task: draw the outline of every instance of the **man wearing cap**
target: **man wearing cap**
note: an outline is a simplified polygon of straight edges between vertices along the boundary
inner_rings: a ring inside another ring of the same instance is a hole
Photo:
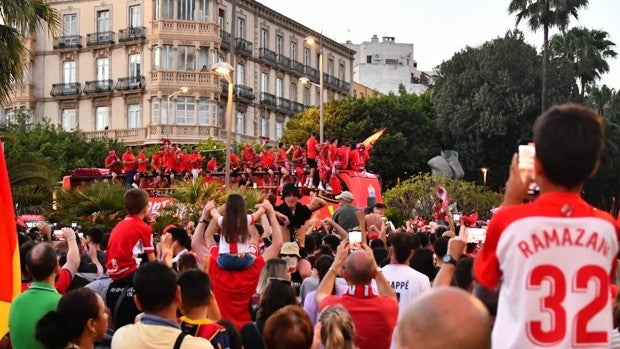
[[[339,202],[339,208],[335,212],[332,218],[334,222],[335,222],[347,231],[355,227],[359,226],[359,222],[357,216],[357,212],[360,210],[352,205],[354,198],[353,194],[348,191],[344,191],[340,194],[335,197]]]
[[[299,189],[294,183],[287,183],[282,190],[282,197],[283,203],[275,207],[276,214],[281,224],[288,229],[282,229],[284,241],[292,241],[296,240],[303,248],[304,236],[304,230],[300,229],[310,218],[313,212],[326,205],[326,201],[318,197],[314,196],[308,205],[303,205],[297,201],[303,196],[299,193]]]
[[[288,269],[291,274],[291,284],[296,291],[298,296],[299,296],[301,285],[304,279],[312,274],[312,268],[309,262],[301,257],[299,247],[296,242],[284,242],[280,251],[279,257],[286,261]]]

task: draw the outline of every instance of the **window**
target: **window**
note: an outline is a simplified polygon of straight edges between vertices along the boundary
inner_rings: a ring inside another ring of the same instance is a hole
[[[244,66],[241,64],[237,64],[237,68],[235,74],[235,83],[239,85],[244,85]]]
[[[276,96],[277,98],[281,98],[282,96],[282,87],[283,81],[281,78],[277,78],[276,81]]]
[[[253,136],[255,137],[259,137],[260,135],[260,118],[255,116],[253,119]]]
[[[245,115],[243,112],[237,111],[236,122],[236,132],[239,134],[245,134]]]
[[[261,136],[268,137],[269,137],[269,115],[266,113],[264,113],[261,118]]]
[[[195,65],[196,61],[195,48],[194,46],[177,46],[177,70],[193,71],[197,70]]]
[[[63,15],[63,36],[76,35],[77,35],[78,31],[77,24],[78,24],[77,19],[77,14],[67,14]]]
[[[97,68],[96,69],[96,80],[101,81],[108,80],[110,77],[110,73],[109,58],[98,58],[96,61]]]
[[[70,131],[76,128],[77,128],[77,124],[76,109],[65,109],[61,111],[61,126],[64,131]],[[7,113],[7,117],[8,119],[8,115]]]
[[[263,93],[267,92],[268,78],[268,77],[267,73],[263,73],[265,72],[261,73],[261,93]]]
[[[154,15],[155,19],[173,19],[174,9],[174,0],[155,0],[155,4],[154,9],[155,13]]]
[[[269,41],[269,37],[268,30],[266,29],[261,29],[261,34],[260,38],[261,42],[261,47],[264,48],[268,48]]]
[[[193,97],[178,97],[176,103],[176,124],[195,124],[195,101]]]
[[[309,48],[304,48],[303,55],[303,64],[307,66],[311,65],[310,64],[310,52]]]
[[[280,121],[276,121],[276,134],[275,138],[277,139],[281,139],[283,134],[283,122]]]
[[[316,65],[316,69],[318,70],[322,69],[320,67],[321,62],[322,64],[320,54],[317,53],[316,56],[316,61],[315,59]]]
[[[174,56],[173,45],[163,45],[161,46],[156,46],[153,50],[153,69],[157,70],[158,69],[170,70],[173,69]]]
[[[236,36],[237,37],[243,39],[245,39],[246,34],[245,33],[246,30],[245,19],[239,17],[237,21]]]
[[[77,80],[76,62],[74,61],[66,61],[64,62],[63,63],[63,81],[65,84],[70,83],[75,83]]]
[[[178,19],[181,20],[193,20],[194,18],[194,0],[177,0],[178,2]]]
[[[303,91],[303,103],[305,106],[309,106],[310,104],[310,89],[309,87],[305,87]]]
[[[141,121],[141,105],[137,104],[131,104],[133,105],[128,105],[127,114],[127,127],[130,128],[136,128],[141,127],[142,122]]]
[[[296,102],[297,100],[297,84],[293,82],[291,82],[290,86],[289,95],[289,99]]]
[[[141,27],[142,25],[142,6],[140,5],[135,5],[133,6],[129,6],[129,10],[128,15],[129,13],[128,23],[130,28]]]
[[[196,12],[196,16],[195,20],[202,21],[207,21],[209,18],[209,9],[210,1],[208,0],[198,0],[198,8]]]
[[[276,38],[276,54],[282,54],[283,37],[281,35],[277,35]]]
[[[328,75],[332,76],[336,75],[334,73],[334,61],[333,59],[329,59],[328,61],[328,65],[327,70]]]
[[[95,130],[99,131],[101,130],[105,130],[109,128],[109,107],[97,107],[95,110]]]
[[[290,49],[290,56],[291,60],[296,61],[297,61],[297,43],[295,42],[291,42]]]
[[[154,97],[151,100],[151,123],[155,125],[159,124],[160,120],[160,101],[158,98]]]
[[[372,55],[367,55],[366,58],[366,63],[372,63]]]
[[[204,69],[208,70],[212,65],[210,58],[210,51],[209,47],[204,46],[200,46],[202,47],[199,47],[199,52],[198,56],[199,62],[198,66],[201,67],[201,70],[205,70]]]
[[[218,20],[220,27],[221,30],[225,30],[225,12],[223,9],[219,9],[218,16]]]
[[[345,64],[343,63],[339,63],[339,65],[338,78],[343,81],[345,80]]]
[[[139,77],[141,74],[141,55],[139,54],[132,54],[128,56],[128,76],[131,77]]]
[[[110,31],[110,11],[108,10],[103,10],[101,11],[97,11],[97,25],[96,23],[98,33],[106,32]]]
[[[205,98],[201,98],[199,101],[198,120],[199,125],[210,125],[211,123],[210,115],[211,109],[211,105],[210,100]]]

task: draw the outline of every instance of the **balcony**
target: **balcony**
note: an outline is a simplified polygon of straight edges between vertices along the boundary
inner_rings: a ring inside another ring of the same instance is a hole
[[[208,42],[220,42],[220,37],[217,30],[218,26],[215,22],[202,22],[178,20],[163,19],[152,21],[151,34],[157,38],[183,41],[188,40],[192,41],[196,40]]]
[[[259,53],[259,58],[273,64],[277,64],[278,63],[277,56],[275,52],[265,48],[260,48]]]
[[[61,83],[53,84],[52,89],[50,93],[51,96],[55,97],[76,96],[80,94],[81,84],[76,82],[74,83]]]
[[[277,97],[276,100],[276,108],[280,110],[280,111],[289,112],[291,109],[291,101],[282,97]]]
[[[287,70],[291,68],[291,62],[290,58],[287,57],[282,54],[277,54],[276,57],[277,62],[280,67],[287,69]]]
[[[248,102],[254,101],[255,97],[255,96],[252,88],[242,85],[236,84],[234,88],[235,97],[239,99],[240,100],[244,100]]]
[[[230,48],[230,46],[232,39],[231,33],[227,32],[223,30],[220,30],[221,43],[221,47],[222,46],[226,48]]]
[[[118,91],[128,91],[140,89],[144,89],[145,85],[145,80],[144,76],[133,76],[127,77],[119,78],[114,88]]]
[[[209,125],[149,125],[151,126],[136,128],[93,131],[83,131],[87,139],[116,139],[127,144],[138,145],[160,143],[162,138],[169,138],[173,143],[192,144],[196,144],[210,137],[216,137],[218,127]]]
[[[294,72],[299,74],[302,75],[305,73],[305,67],[302,63],[291,59],[290,62],[290,69]]]
[[[108,93],[113,92],[113,80],[96,80],[92,81],[87,81],[84,88],[82,92],[86,94]]]
[[[215,92],[220,89],[218,74],[210,71],[203,72],[191,71],[159,70],[151,71],[150,81],[155,89],[168,89],[177,90],[184,86],[189,87],[191,91],[200,91]]]
[[[253,52],[253,46],[252,42],[246,40],[241,38],[236,38],[235,41],[235,48],[238,52],[242,54],[246,54],[251,56]]]
[[[125,43],[144,40],[146,39],[146,27],[130,27],[128,28],[119,30],[119,43]]]
[[[304,67],[304,73],[312,82],[319,83],[319,70],[316,69],[306,65]]]
[[[345,80],[340,80],[340,89],[348,94],[349,93],[351,92],[351,84],[347,82],[343,81]]]
[[[302,103],[291,101],[291,111],[296,114],[304,111],[306,108]]]
[[[55,39],[53,45],[53,49],[69,49],[82,48],[82,36],[80,35],[67,35],[65,36],[61,36]]]
[[[87,34],[87,47],[106,45],[111,45],[115,43],[114,37],[115,33],[111,31],[92,33]]]
[[[275,95],[264,92],[261,93],[260,104],[263,105],[275,107],[277,103],[277,100]]]

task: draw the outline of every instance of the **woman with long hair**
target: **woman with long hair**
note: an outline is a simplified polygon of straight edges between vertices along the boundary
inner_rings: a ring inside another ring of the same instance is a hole
[[[35,335],[36,339],[49,349],[62,349],[71,348],[90,349],[94,348],[94,343],[104,338],[108,324],[108,315],[105,310],[105,304],[102,298],[91,290],[87,288],[79,288],[70,291],[63,296],[60,300],[56,311],[50,311],[40,319],[37,325]]]
[[[354,324],[348,311],[344,307],[337,305],[326,307],[321,313],[320,313],[315,331],[320,327],[320,338],[324,348],[354,349],[353,341],[355,330]]]

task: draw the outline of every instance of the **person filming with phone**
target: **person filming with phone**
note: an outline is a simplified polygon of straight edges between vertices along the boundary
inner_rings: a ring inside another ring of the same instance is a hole
[[[354,323],[356,331],[354,342],[357,348],[364,349],[386,349],[390,347],[391,341],[391,336],[397,321],[399,307],[394,290],[376,263],[371,248],[364,242],[354,244],[360,248],[354,250],[347,237],[338,247],[335,258],[333,263],[319,285],[316,294],[316,302],[321,310],[338,303],[348,310]],[[332,295],[335,279],[338,274],[342,274],[349,286],[349,290],[341,296]],[[371,287],[372,279],[376,280],[378,295],[375,294]]]

